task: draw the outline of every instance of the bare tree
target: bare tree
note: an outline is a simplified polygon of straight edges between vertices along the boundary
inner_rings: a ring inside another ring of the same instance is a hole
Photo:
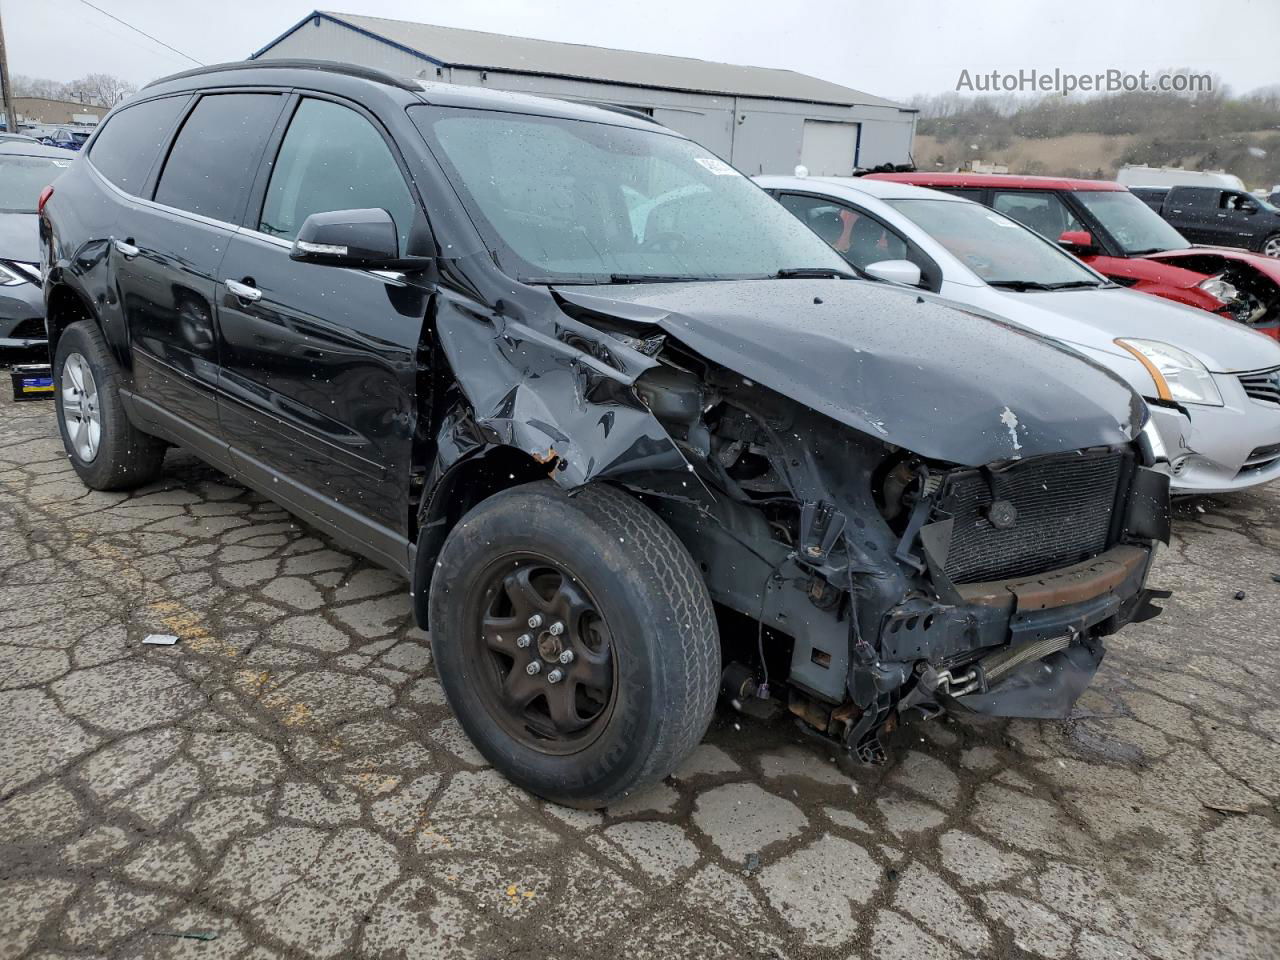
[[[64,83],[46,78],[16,74],[11,78],[15,96],[22,97],[36,97],[54,99],[65,99],[67,91]]]
[[[101,73],[92,73],[65,85],[67,92],[71,94],[73,99],[79,99],[86,103],[110,108],[137,90],[136,86],[114,75]]]

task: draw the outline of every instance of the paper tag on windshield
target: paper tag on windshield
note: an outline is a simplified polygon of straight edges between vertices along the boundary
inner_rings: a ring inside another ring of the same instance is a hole
[[[52,161],[54,165],[60,168],[65,168],[69,167],[71,162],[68,160],[56,160],[56,159]]]
[[[728,164],[716,157],[695,157],[696,162],[715,175],[736,175],[738,172]]]

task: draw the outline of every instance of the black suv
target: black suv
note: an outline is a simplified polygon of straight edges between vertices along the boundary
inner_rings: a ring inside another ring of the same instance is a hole
[[[93,488],[125,488],[155,477],[168,444],[179,444],[407,579],[450,703],[477,747],[516,783],[559,802],[598,807],[668,773],[704,734],[722,685],[737,704],[781,706],[870,761],[900,712],[956,705],[995,715],[1063,716],[1096,671],[1104,635],[1152,611],[1144,585],[1155,540],[1167,536],[1167,476],[1153,467],[1143,402],[1113,375],[1022,329],[909,291],[858,281],[832,250],[746,178],[693,142],[634,114],[460,86],[411,82],[336,64],[279,61],[210,67],[158,81],[112,113],[43,207],[41,232],[59,425],[75,470]]]

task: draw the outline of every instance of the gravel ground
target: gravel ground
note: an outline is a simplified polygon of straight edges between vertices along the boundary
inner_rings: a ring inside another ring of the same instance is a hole
[[[848,770],[785,719],[767,724],[721,712],[699,751],[665,783],[601,814],[571,811],[538,801],[507,785],[473,749],[445,707],[424,634],[412,626],[405,583],[355,557],[187,455],[172,450],[161,482],[129,495],[89,493],[68,468],[48,403],[0,404],[0,957],[277,958],[328,957],[783,958],[1277,958],[1280,948],[1280,582],[1280,489],[1180,504],[1174,546],[1163,554],[1153,582],[1177,591],[1164,616],[1114,637],[1097,681],[1070,722],[941,720],[901,728],[886,768]],[[140,645],[153,631],[180,635],[173,648]]]

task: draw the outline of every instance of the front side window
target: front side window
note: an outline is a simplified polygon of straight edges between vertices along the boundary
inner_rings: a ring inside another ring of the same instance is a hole
[[[40,191],[70,166],[71,161],[67,159],[18,155],[0,155],[0,213],[36,214]]]
[[[341,210],[382,208],[394,219],[403,252],[417,207],[393,155],[379,131],[356,111],[327,101],[306,99],[299,105],[277,155],[257,229],[267,234],[293,240],[308,215]]]
[[[414,107],[409,112],[449,176],[490,249],[507,273],[529,282],[604,283],[646,280],[774,277],[781,271],[810,268],[849,272],[835,253],[747,178],[697,144],[663,132],[581,120],[454,108]]]
[[[1162,251],[1188,248],[1192,245],[1136,195],[1126,191],[1076,191],[1074,196],[1101,225],[1126,255],[1133,256]]]
[[[1025,289],[1062,288],[1076,286],[1098,286],[1103,282],[1089,269],[1042,236],[1037,236],[1013,220],[979,204],[941,199],[892,199],[885,201],[918,225],[979,277],[991,285]]]
[[[1079,222],[1055,193],[1044,191],[997,191],[993,197],[993,208],[1056,242],[1063,232],[1084,230]]]
[[[895,231],[865,212],[825,199],[800,195],[784,194],[779,199],[781,203],[853,265],[863,270],[873,263],[891,260],[910,260],[925,269],[924,259],[916,255],[907,241]]]
[[[213,94],[202,98],[183,124],[167,159],[154,196],[156,202],[220,221],[238,224],[264,146],[279,113],[282,100],[280,94]]]
[[[189,99],[186,95],[151,100],[127,107],[112,115],[94,140],[89,156],[92,164],[107,180],[128,193],[138,195],[144,186],[147,177],[169,134]]]

